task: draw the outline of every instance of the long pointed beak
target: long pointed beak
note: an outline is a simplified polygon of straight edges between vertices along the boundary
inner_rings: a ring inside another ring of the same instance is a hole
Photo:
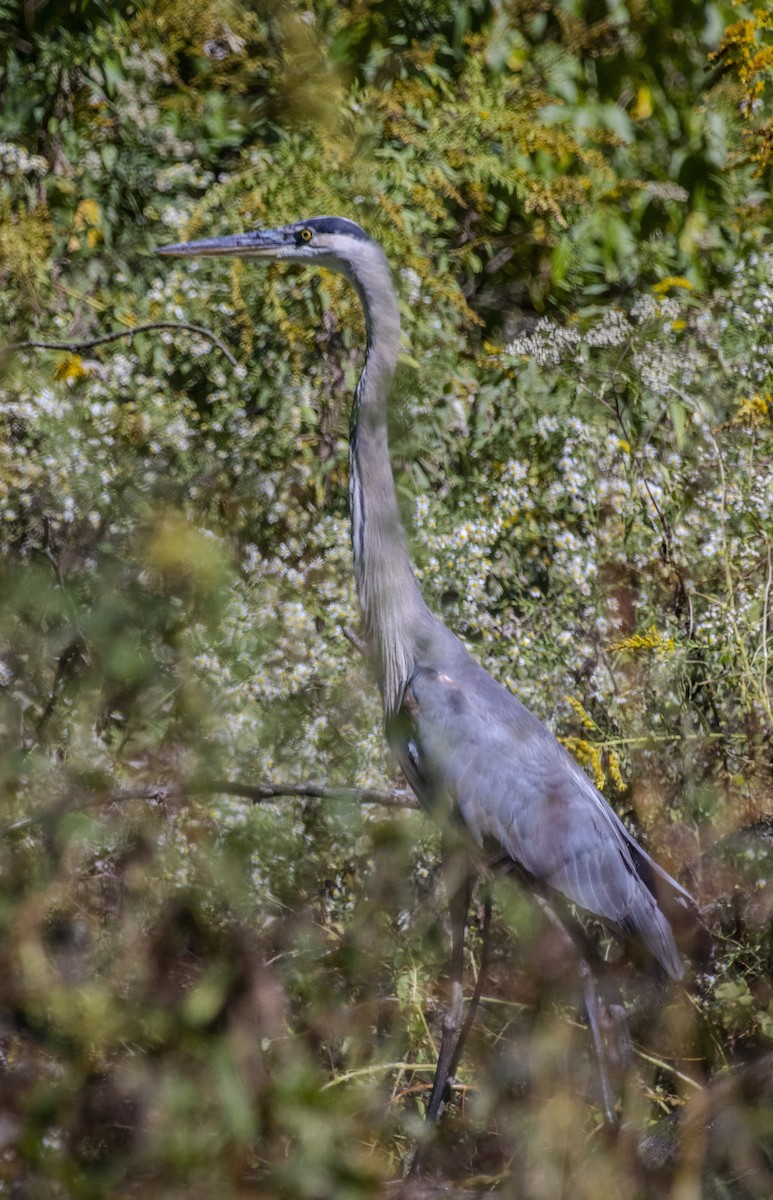
[[[230,256],[249,257],[274,257],[287,243],[281,232],[276,230],[266,230],[200,240],[160,247],[156,252],[161,255],[177,257]]]

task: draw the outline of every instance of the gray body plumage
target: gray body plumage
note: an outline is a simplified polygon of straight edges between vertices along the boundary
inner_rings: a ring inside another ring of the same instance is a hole
[[[388,741],[413,790],[426,809],[460,819],[485,859],[510,862],[539,889],[559,893],[618,931],[641,942],[670,976],[681,979],[683,968],[669,922],[659,907],[656,892],[667,893],[673,903],[691,906],[690,896],[644,852],[572,757],[518,699],[489,676],[452,633],[429,612],[416,581],[397,504],[388,452],[387,403],[399,351],[400,319],[390,271],[382,249],[352,222],[326,216],[272,230],[164,248],[174,255],[224,254],[312,263],[343,272],[358,290],[367,322],[367,352],[352,411],[350,450],[350,495],[354,567],[365,632],[381,691]]]
[[[405,773],[424,804],[445,814],[456,810],[478,846],[502,867],[504,854],[537,884],[559,893],[629,937],[639,940],[672,978],[682,978],[683,969],[670,926],[651,889],[653,878],[676,896],[688,896],[639,846],[576,762],[537,718],[475,662],[454,635],[440,625],[429,634],[406,686],[406,721],[393,723],[399,734],[389,739]]]

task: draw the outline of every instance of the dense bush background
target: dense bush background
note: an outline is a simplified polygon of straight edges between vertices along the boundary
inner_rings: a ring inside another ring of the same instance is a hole
[[[382,745],[377,694],[343,629],[356,628],[346,508],[346,411],[362,357],[363,318],[340,277],[223,262],[170,264],[152,254],[161,243],[330,212],[352,217],[382,241],[397,273],[405,344],[393,401],[392,447],[401,499],[426,597],[486,665],[557,731],[660,860],[695,891],[717,940],[717,959],[689,988],[643,1006],[636,974],[618,966],[631,1008],[636,1065],[624,1097],[628,1133],[613,1147],[601,1135],[587,1038],[552,935],[526,897],[497,884],[492,975],[432,1168],[443,1179],[516,1197],[769,1196],[773,1150],[773,945],[770,937],[773,596],[773,252],[770,247],[773,24],[767,12],[727,3],[542,0],[316,3],[180,0],[114,6],[87,0],[0,1],[0,312],[3,322],[0,470],[0,778],[4,803],[0,867],[0,1196],[370,1197],[399,1174],[418,1130],[437,1046],[446,957],[436,829],[409,806]],[[479,930],[472,929],[468,973],[479,966]]]

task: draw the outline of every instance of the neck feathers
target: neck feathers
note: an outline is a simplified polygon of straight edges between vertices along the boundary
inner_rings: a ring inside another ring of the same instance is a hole
[[[365,311],[368,333],[368,346],[365,365],[356,390],[352,414],[350,444],[350,499],[355,579],[369,645],[376,661],[386,718],[392,716],[399,708],[406,685],[415,666],[417,641],[422,620],[427,614],[413,570],[400,517],[389,458],[387,430],[387,404],[399,348],[400,324],[396,299],[387,262],[379,248],[369,244],[369,256],[364,267],[359,261],[356,285]]]

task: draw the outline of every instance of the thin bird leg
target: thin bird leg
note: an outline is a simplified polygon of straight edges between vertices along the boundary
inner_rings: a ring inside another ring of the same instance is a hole
[[[607,1053],[601,1030],[601,1009],[593,975],[589,964],[586,959],[578,956],[578,967],[582,981],[584,1002],[598,1067],[601,1096],[605,1122],[609,1128],[616,1129],[618,1125],[614,1095],[610,1081],[607,1060]]]
[[[438,1061],[425,1119],[427,1123],[434,1123],[439,1117],[448,1098],[448,1086],[462,1027],[463,1001],[463,955],[467,918],[476,874],[465,867],[461,879],[449,881],[449,906],[452,936],[452,951],[450,975],[450,1003],[444,1017]],[[455,855],[451,862],[451,872],[459,868],[459,858]]]
[[[492,911],[492,900],[490,888],[486,887],[484,898],[484,908],[482,928],[482,935],[481,958],[476,984],[468,1006],[466,1018],[456,1043],[449,1067],[449,1083],[456,1074],[466,1041],[468,1035],[476,1016],[484,986],[487,980],[490,948],[490,927]]]
[[[602,1024],[601,1007],[591,966],[564,922],[544,897],[538,897],[540,906],[555,926],[562,934],[567,944],[571,949],[576,961],[579,975],[582,983],[583,999],[597,1063],[603,1112],[606,1126],[612,1130],[617,1130],[619,1126],[614,1095],[610,1080],[607,1051],[602,1034]]]
[[[444,838],[443,865],[447,880],[449,908],[452,933],[452,956],[449,982],[451,995],[450,1004],[444,1016],[437,1066],[425,1116],[425,1128],[431,1128],[437,1121],[450,1097],[450,1082],[460,1059],[464,1043],[480,998],[488,953],[486,941],[491,911],[490,897],[487,892],[484,914],[484,945],[478,979],[466,1021],[462,1024],[463,1000],[463,954],[467,917],[477,874],[469,870],[469,864],[462,869],[461,879],[453,877],[461,868],[460,856],[449,850],[448,840]],[[415,1147],[406,1169],[406,1178],[415,1178],[422,1173],[429,1145],[428,1140],[422,1140]]]

